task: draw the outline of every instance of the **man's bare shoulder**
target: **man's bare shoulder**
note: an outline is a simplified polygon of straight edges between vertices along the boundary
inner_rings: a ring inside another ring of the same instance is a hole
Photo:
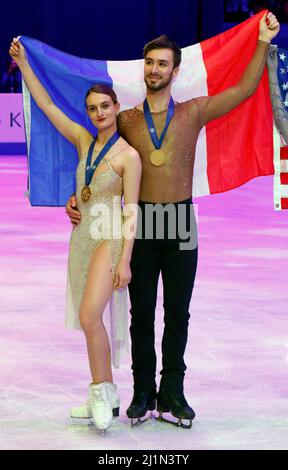
[[[182,106],[188,108],[192,108],[198,105],[198,103],[207,98],[208,97],[202,96],[198,97],[194,97],[190,99],[180,103],[181,105]]]
[[[185,111],[190,114],[190,113],[199,112],[201,113],[203,109],[206,105],[209,98],[208,96],[199,96],[201,97],[196,97],[186,101],[180,103],[183,108],[183,111]]]
[[[139,110],[137,106],[136,107],[121,111],[116,118],[120,121],[125,121],[125,120],[133,117]]]
[[[126,135],[126,131],[129,131],[139,112],[136,108],[132,108],[130,109],[121,111],[118,115],[117,118],[117,124],[119,132],[125,136]]]

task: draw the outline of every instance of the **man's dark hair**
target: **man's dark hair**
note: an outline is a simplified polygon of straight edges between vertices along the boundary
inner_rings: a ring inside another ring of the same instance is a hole
[[[177,44],[173,41],[169,39],[166,35],[161,35],[161,36],[149,42],[144,46],[143,51],[143,53],[144,59],[148,53],[149,52],[156,49],[169,49],[173,51],[174,61],[174,66],[173,68],[179,67],[181,62],[181,57],[182,55],[181,50]]]

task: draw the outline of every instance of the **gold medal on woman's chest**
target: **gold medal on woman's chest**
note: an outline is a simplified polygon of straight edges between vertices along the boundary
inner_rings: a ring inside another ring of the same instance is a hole
[[[150,155],[150,159],[151,163],[155,166],[161,166],[165,164],[167,160],[167,159],[166,155],[164,151],[160,149],[156,149],[152,151]]]
[[[89,186],[85,185],[85,187],[84,185],[81,191],[81,198],[83,202],[87,202],[90,199],[91,195],[91,190]]]

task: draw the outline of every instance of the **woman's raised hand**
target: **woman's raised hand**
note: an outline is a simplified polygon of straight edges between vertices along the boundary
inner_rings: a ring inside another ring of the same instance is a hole
[[[26,61],[26,57],[25,50],[19,39],[20,38],[13,38],[13,40],[11,43],[9,51],[10,56],[14,59],[18,66],[19,65],[20,65]]]
[[[27,87],[33,98],[38,106],[61,134],[74,145],[80,148],[80,137],[85,134],[85,137],[87,141],[87,134],[90,135],[84,128],[74,121],[69,118],[61,109],[56,106],[49,94],[31,67],[26,57],[25,49],[21,42],[20,37],[13,39],[9,50],[9,54],[19,67],[23,78]]]

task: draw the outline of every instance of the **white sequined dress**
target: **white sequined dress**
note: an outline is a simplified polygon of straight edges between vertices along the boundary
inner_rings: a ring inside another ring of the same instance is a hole
[[[79,322],[79,312],[81,301],[86,283],[87,274],[91,258],[101,243],[106,239],[110,247],[112,264],[111,268],[114,273],[120,258],[123,245],[122,230],[123,218],[121,204],[123,189],[122,179],[114,170],[109,161],[104,158],[97,170],[101,167],[101,171],[94,175],[90,184],[92,195],[86,203],[81,200],[81,190],[84,184],[86,157],[79,160],[76,176],[76,194],[77,206],[81,214],[81,222],[72,231],[70,242],[67,282],[66,315],[66,328],[82,329]],[[123,354],[128,351],[127,299],[127,289],[114,290],[109,303],[109,313],[104,311],[104,321],[108,328],[112,357],[112,362],[115,367],[119,367],[120,360]],[[110,323],[107,319],[107,313],[110,317]]]

